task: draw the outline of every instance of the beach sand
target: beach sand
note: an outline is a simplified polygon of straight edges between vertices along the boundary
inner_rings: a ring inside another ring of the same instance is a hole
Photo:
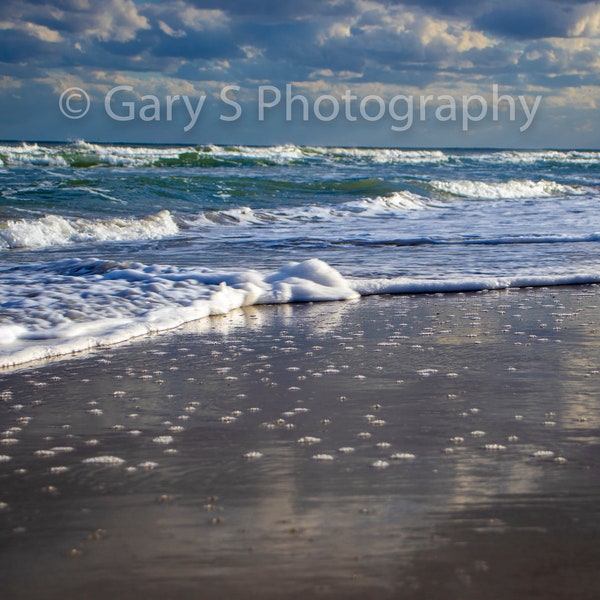
[[[599,286],[420,296],[377,296],[349,302],[254,307],[193,323],[180,330],[57,361],[0,373],[0,595],[1,599],[288,599],[295,598],[434,599],[596,598],[600,584],[600,436],[600,365]]]

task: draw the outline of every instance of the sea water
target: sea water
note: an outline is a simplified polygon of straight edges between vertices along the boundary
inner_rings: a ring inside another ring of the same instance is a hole
[[[80,141],[68,144],[4,144],[0,146],[0,367],[124,341],[246,305],[353,299],[367,294],[443,292],[600,282],[600,213],[600,151],[430,150],[300,147],[141,146],[99,145]]]

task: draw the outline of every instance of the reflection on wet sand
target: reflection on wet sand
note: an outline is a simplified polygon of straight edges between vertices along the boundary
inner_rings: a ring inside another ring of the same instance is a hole
[[[0,562],[3,598],[301,598],[543,598],[592,597],[598,552],[592,540],[600,528],[598,428],[600,423],[598,341],[594,323],[596,290],[592,287],[413,297],[373,297],[356,302],[247,308],[186,326],[184,331],[55,363],[6,372],[0,377],[0,483]]]

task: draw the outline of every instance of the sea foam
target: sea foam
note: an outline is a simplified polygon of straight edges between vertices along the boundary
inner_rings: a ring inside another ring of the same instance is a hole
[[[149,266],[138,263],[123,264],[110,261],[70,259],[24,269],[18,273],[6,273],[10,280],[3,303],[3,318],[0,324],[0,366],[8,366],[39,359],[63,355],[103,345],[115,344],[133,338],[174,328],[184,323],[212,315],[223,314],[244,305],[353,299],[360,296],[339,272],[320,260],[314,259],[299,263],[291,263],[276,271],[266,274],[255,271],[221,272],[204,269],[188,269],[166,266]]]
[[[487,277],[467,276],[460,278],[420,279],[405,277],[386,279],[377,278],[365,279],[347,278],[327,263],[318,259],[290,263],[277,270],[265,273],[254,270],[220,272],[209,269],[127,263],[93,259],[70,259],[5,271],[4,277],[7,281],[0,328],[0,368],[40,359],[60,356],[175,328],[185,323],[212,315],[223,314],[240,307],[259,304],[349,300],[372,294],[405,294],[470,291],[516,287],[599,283],[600,272],[582,272],[570,274],[527,274],[509,277]]]

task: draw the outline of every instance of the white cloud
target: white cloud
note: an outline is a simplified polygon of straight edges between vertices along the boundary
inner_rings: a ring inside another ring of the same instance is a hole
[[[144,6],[144,12],[156,20],[159,27],[163,32],[172,37],[183,37],[190,31],[199,32],[225,28],[229,26],[230,20],[226,13],[218,9],[199,9],[182,0],[177,0],[173,2],[165,2],[155,5],[148,4]]]
[[[600,35],[600,7],[597,2],[595,2],[580,6],[576,12],[576,21],[569,30],[569,35],[579,37],[595,37]]]
[[[131,0],[109,0],[98,5],[94,4],[93,8],[86,0],[78,0],[84,18],[80,22],[83,27],[82,34],[94,36],[103,41],[113,40],[120,42],[134,40],[138,31],[151,28],[147,18],[139,13],[136,4]],[[96,9],[101,7],[101,11]]]
[[[167,35],[171,37],[182,37],[186,35],[185,31],[181,30],[175,30],[162,20],[158,20],[157,24],[158,24],[160,30]]]
[[[52,43],[62,42],[63,38],[60,33],[45,26],[36,24],[29,22],[18,20],[13,22],[5,21],[0,22],[0,30],[8,30],[12,29],[21,31],[41,41]]]
[[[471,30],[469,21],[465,19],[436,17],[419,9],[410,9],[401,5],[381,5],[368,0],[358,0],[356,14],[326,24],[317,39],[321,46],[331,42],[346,40],[356,45],[357,51],[374,50],[394,52],[403,49],[412,55],[430,59],[438,55],[440,59],[446,60],[453,55],[494,46],[498,42],[479,31]]]

